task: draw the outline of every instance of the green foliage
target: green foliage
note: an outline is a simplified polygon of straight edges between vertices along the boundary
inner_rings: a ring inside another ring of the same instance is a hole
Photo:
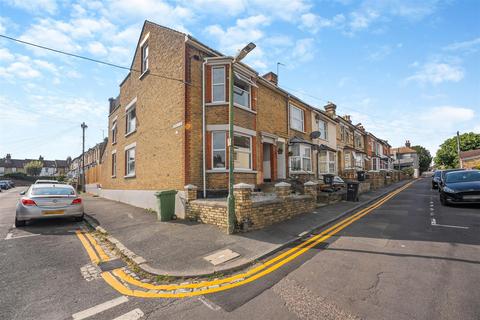
[[[456,136],[454,136],[446,140],[441,144],[439,149],[434,160],[435,164],[439,167],[447,169],[450,168],[459,168],[459,158],[457,152],[457,143]],[[480,134],[471,132],[460,135],[460,151],[467,151],[480,148]]]
[[[8,173],[3,176],[5,178],[21,180],[31,180],[25,173],[21,172],[16,172],[12,173]]]
[[[40,174],[43,167],[43,165],[42,161],[38,160],[34,160],[25,164],[24,168],[28,175],[37,177]]]
[[[403,169],[402,168],[402,172],[406,174],[406,175],[413,176],[414,172],[414,171],[413,167],[408,167]]]
[[[428,170],[431,164],[433,158],[428,150],[422,146],[418,145],[412,147],[417,153],[419,160],[419,165],[420,173],[421,173]]]

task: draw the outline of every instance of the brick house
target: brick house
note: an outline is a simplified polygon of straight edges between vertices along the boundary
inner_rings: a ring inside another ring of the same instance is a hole
[[[480,169],[480,149],[476,149],[472,150],[460,152],[460,160],[463,168],[472,169]]]
[[[329,103],[324,107],[326,111],[318,110],[313,111],[312,123],[313,131],[319,131],[319,139],[313,139],[314,144],[316,144],[314,159],[317,159],[314,162],[315,172],[319,178],[324,174],[338,174],[337,147],[337,123],[334,118],[336,106],[332,103]]]
[[[414,169],[414,177],[417,178],[419,177],[419,161],[417,152],[411,148],[410,140],[407,140],[404,147],[392,148],[390,150],[390,155],[392,156],[394,168],[400,170],[410,167]]]

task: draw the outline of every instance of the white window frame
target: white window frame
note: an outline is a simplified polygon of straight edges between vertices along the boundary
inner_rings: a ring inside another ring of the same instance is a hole
[[[147,41],[141,45],[141,73],[143,74],[149,70],[149,46]]]
[[[373,157],[372,160],[372,171],[379,171],[380,167],[379,169],[379,158],[377,157]]]
[[[320,132],[320,136],[319,138],[324,140],[328,140],[328,126],[327,122],[321,119],[320,119],[318,120],[317,121],[318,131]],[[323,124],[323,131],[322,128],[322,122]],[[323,136],[322,138],[322,134],[323,132]]]
[[[227,160],[228,162],[227,155],[226,136],[226,131],[212,131],[211,138],[212,139],[211,144],[212,148],[211,163],[212,164],[211,166],[212,170],[225,170],[226,168]],[[216,151],[223,151],[225,155],[224,157],[225,161],[225,165],[222,167],[215,167],[214,164],[214,152]],[[224,147],[223,149],[215,149],[214,146],[214,135],[216,135],[217,134],[221,134],[223,135]]]
[[[352,156],[353,156],[351,152],[344,152],[343,160],[344,162],[345,169],[353,169],[352,166]],[[347,156],[348,154],[348,160],[349,158],[348,165],[347,164]]]
[[[305,132],[305,114],[304,110],[293,105],[290,105],[290,128],[297,131],[304,132]],[[293,111],[296,110],[297,110],[301,112],[301,119],[296,118],[294,118],[294,114]],[[293,120],[299,121],[301,120],[301,128],[296,127],[294,126],[294,122]]]
[[[112,178],[114,178],[116,177],[117,165],[117,157],[116,150],[115,150],[113,151],[112,152],[112,159],[111,163],[112,167],[111,174],[112,174]]]
[[[211,81],[212,85],[211,87],[211,91],[212,103],[219,102],[225,102],[226,100],[226,70],[225,66],[221,65],[223,66],[212,66]],[[223,100],[216,100],[215,98],[214,91],[214,87],[217,86],[223,86]],[[214,74],[215,70],[221,70],[219,69],[223,70],[223,82],[219,83],[215,83],[214,80],[215,79]]]
[[[334,174],[337,172],[337,168],[336,153],[328,150],[320,150],[318,156],[319,156],[319,160],[318,173],[321,174]],[[327,171],[323,172],[320,170],[321,166],[320,167],[321,162],[326,167]],[[325,161],[321,161],[320,154],[323,153],[324,151],[326,155],[325,157]],[[333,164],[333,168],[331,168],[332,163]]]
[[[313,173],[312,170],[312,150],[311,146],[306,144],[298,143],[299,144],[294,144],[290,146],[290,151],[292,151],[293,147],[298,145],[299,149],[299,154],[300,155],[296,156],[293,155],[289,157],[289,169],[291,173]],[[301,159],[300,160],[300,170],[292,170],[293,166],[292,165],[293,160],[297,158]],[[309,159],[310,161],[310,169],[308,170],[307,171],[304,167],[304,159]],[[305,152],[303,152],[307,149],[309,149],[309,157],[305,157]]]
[[[136,125],[137,120],[136,122],[137,117],[136,112],[136,103],[134,103],[127,109],[126,110],[126,132],[125,136],[126,136],[136,131],[137,126]],[[132,121],[131,117],[131,113],[134,109],[135,113],[135,117],[133,123],[133,127],[132,129],[131,121]]]
[[[125,176],[126,178],[131,177],[135,177],[136,173],[135,174],[136,168],[136,144],[132,145],[134,146],[128,145],[130,146],[125,147],[125,153],[124,151],[125,157]],[[133,157],[133,171],[130,171],[129,166],[130,161],[129,158],[129,151],[130,153],[133,149],[134,154]]]
[[[241,76],[241,75],[234,72],[234,95],[233,93],[234,100],[234,104],[248,109],[251,109],[251,87],[250,81],[246,78],[244,79],[245,76]],[[235,101],[235,90],[239,90],[247,93],[248,96],[247,101],[247,105],[244,105]],[[248,87],[248,91],[241,88],[235,85],[235,84],[236,79],[237,80],[244,82]]]
[[[118,128],[117,124],[117,120],[114,120],[112,123],[112,127],[111,131],[112,135],[112,144],[115,144],[117,141]]]
[[[232,141],[234,148],[234,160],[235,158],[235,153],[244,153],[249,154],[249,166],[248,168],[238,167],[234,165],[234,169],[247,170],[252,170],[252,164],[253,158],[252,160],[253,154],[252,149],[252,136],[235,132],[234,135],[234,139],[232,139]],[[249,150],[245,150],[247,149],[242,147],[243,148],[238,149],[235,146],[235,136],[239,136],[246,137],[249,139]]]

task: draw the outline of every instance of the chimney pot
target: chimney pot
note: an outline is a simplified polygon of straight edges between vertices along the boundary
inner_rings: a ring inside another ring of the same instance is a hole
[[[262,76],[265,79],[277,86],[278,84],[278,78],[277,74],[276,74],[272,72],[268,72],[268,73]]]

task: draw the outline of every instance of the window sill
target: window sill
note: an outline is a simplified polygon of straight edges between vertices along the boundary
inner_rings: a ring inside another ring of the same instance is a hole
[[[136,175],[134,174],[130,175],[125,175],[124,177],[125,179],[136,178]]]
[[[149,73],[149,69],[145,70],[139,77],[139,81],[140,80],[146,75]]]
[[[301,130],[299,130],[291,127],[289,128],[300,133],[306,134],[306,132]]]
[[[115,176],[117,175],[112,175],[111,177],[112,179],[117,177]]]
[[[206,173],[227,173],[230,171],[227,169],[209,169],[211,170],[206,170]],[[234,169],[234,173],[257,173],[257,171],[256,170],[246,169]]]
[[[112,144],[112,146],[117,144],[116,140],[115,142],[112,142],[111,146]]]
[[[258,113],[250,108],[240,105],[236,103],[234,103],[234,106],[240,109],[244,110],[248,112],[250,112],[254,114],[256,114]]]
[[[302,171],[290,171],[290,174],[314,174],[314,172],[312,171],[306,171],[300,170]]]
[[[214,102],[210,102],[205,104],[207,106],[217,106],[228,105],[228,102],[226,101],[218,101]]]
[[[131,135],[137,131],[136,129],[132,131],[125,134],[125,137],[127,137]]]

